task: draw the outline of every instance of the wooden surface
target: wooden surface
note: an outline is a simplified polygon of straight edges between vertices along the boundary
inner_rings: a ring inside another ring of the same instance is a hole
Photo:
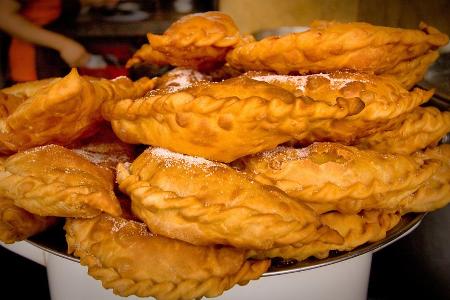
[[[408,28],[417,28],[420,21],[424,21],[450,35],[450,0],[364,0],[238,0],[220,0],[219,9],[232,16],[242,32],[252,33],[260,30],[282,26],[308,25],[313,19],[320,19],[342,21],[364,21],[378,25]]]

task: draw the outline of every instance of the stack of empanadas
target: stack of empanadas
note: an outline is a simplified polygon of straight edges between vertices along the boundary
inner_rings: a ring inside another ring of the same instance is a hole
[[[11,156],[2,158],[0,174],[0,240],[10,242],[26,238],[51,226],[59,218],[67,218],[65,227],[69,253],[77,256],[92,276],[119,295],[153,296],[159,299],[192,299],[218,296],[231,287],[260,277],[269,267],[271,258],[304,260],[311,257],[321,259],[330,255],[330,251],[349,251],[361,245],[383,239],[406,213],[431,211],[445,206],[450,200],[450,146],[438,143],[450,129],[450,113],[418,106],[430,100],[433,92],[412,87],[436,58],[438,48],[447,43],[449,37],[422,23],[420,31],[388,28],[359,23],[314,22],[309,31],[257,41],[240,33],[231,18],[217,11],[183,17],[160,36],[148,34],[149,41],[129,61],[128,66],[140,63],[169,64],[177,67],[159,78],[131,81],[123,77],[114,81],[81,77],[74,70],[66,77],[18,85],[0,91],[2,123],[0,130],[0,151]]]

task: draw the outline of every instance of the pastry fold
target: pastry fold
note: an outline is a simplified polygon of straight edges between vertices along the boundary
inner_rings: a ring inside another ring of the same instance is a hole
[[[224,64],[226,53],[244,40],[251,40],[250,37],[241,37],[237,27],[230,17],[220,12],[207,12],[188,15],[181,18],[175,22],[165,31],[163,35],[147,34],[150,45],[144,45],[130,60],[126,65],[129,67],[138,62],[144,61],[159,65],[168,64],[181,67],[186,67],[203,70],[212,69]]]
[[[142,297],[152,296],[160,300],[193,299],[198,299],[203,296],[210,297],[218,296],[236,284],[245,285],[251,280],[259,278],[268,268],[271,260],[246,260],[246,251],[238,249],[220,246],[201,247],[188,244],[184,242],[152,234],[148,230],[144,224],[103,214],[91,219],[67,219],[65,227],[68,246],[68,252],[80,257],[81,265],[87,265],[89,274],[95,278],[102,281],[103,287],[113,289],[114,293],[123,296],[136,295]]]
[[[0,197],[0,241],[8,244],[23,240],[45,230],[57,222],[57,218],[51,217],[44,217],[33,214],[15,205],[13,200],[5,197]]]
[[[301,74],[327,72],[339,70],[348,70],[378,74],[383,74],[394,68],[400,63],[412,60],[428,54],[447,44],[449,37],[436,29],[423,23],[420,24],[420,30],[383,27],[360,22],[344,23],[320,21],[314,21],[308,31],[280,36],[268,37],[260,41],[242,44],[230,51],[227,55],[227,61],[232,67],[243,70],[274,71],[280,74],[288,74],[292,72],[297,72]],[[407,86],[412,85],[409,81]]]
[[[141,79],[135,83],[124,77],[120,77],[112,81],[104,79],[86,78],[79,76],[75,68],[66,77],[22,84],[18,86],[2,90],[2,93],[24,98],[21,103],[0,119],[0,152],[9,153],[27,149],[36,146],[53,143],[65,145],[70,143],[78,138],[91,132],[102,119],[100,112],[100,107],[104,100],[114,101],[125,98],[135,98],[143,95],[154,86],[154,81],[146,78]],[[27,84],[32,86],[27,88]]]
[[[326,233],[333,239],[333,232],[325,228],[320,233],[317,216],[310,208],[290,198],[278,190],[252,181],[252,179],[224,164],[212,162],[201,158],[182,155],[160,148],[150,148],[145,151],[130,165],[119,164],[117,178],[121,190],[131,197],[133,213],[146,223],[152,232],[198,245],[209,245],[220,244],[252,249],[266,249],[298,242],[309,242]]]
[[[411,111],[419,105],[429,100],[433,94],[433,91],[427,91],[417,88],[410,92],[404,88],[394,79],[388,76],[379,76],[361,73],[339,72],[296,76],[267,74],[255,72],[248,72],[245,76],[255,80],[266,82],[284,88],[298,97],[303,96],[322,101],[332,105],[336,104],[336,99],[349,98],[356,98],[361,100],[364,104],[362,111],[356,114],[339,119],[330,118],[313,122],[312,127],[306,137],[302,138],[299,142],[307,145],[316,141],[335,141],[348,144],[360,137],[368,134],[383,124],[401,115]]]
[[[375,130],[375,132],[365,137],[361,138],[355,142],[356,147],[363,149],[369,149],[381,152],[388,153],[410,154],[430,146],[436,145],[446,133],[450,132],[450,112],[447,111],[443,112],[434,107],[417,107],[412,112],[401,115],[389,121]]]
[[[259,182],[275,186],[287,193],[291,197],[309,205],[319,213],[335,210],[345,213],[356,213],[364,209],[382,209],[393,212],[399,211],[404,204],[406,197],[414,193],[428,180],[435,175],[442,164],[441,160],[428,157],[386,154],[368,150],[360,150],[354,147],[333,143],[315,143],[305,148],[299,149],[281,147],[253,156],[243,158],[240,163],[244,165],[244,170]]]
[[[345,214],[337,212],[330,212],[320,216],[321,223],[337,231],[343,238],[344,242],[339,244],[325,243],[320,239],[308,244],[299,243],[263,251],[250,251],[249,257],[257,258],[280,257],[287,259],[294,259],[301,261],[311,257],[315,257],[321,259],[328,257],[331,250],[344,251],[350,251],[361,245],[371,242],[375,242],[385,238],[387,232],[398,224],[401,218],[399,214],[385,212],[382,210],[371,210],[367,211],[363,211],[358,214]]]
[[[420,152],[415,155],[424,160],[429,159],[440,160],[441,165],[431,178],[426,181],[415,193],[408,195],[403,201],[399,211],[403,214],[410,212],[424,212],[433,211],[447,205],[450,201],[450,144],[443,144],[437,147],[427,149],[423,152]]]
[[[216,83],[202,82],[193,87],[169,94],[150,96],[135,100],[111,101],[105,102],[102,108],[103,117],[111,122],[114,131],[119,138],[125,142],[135,144],[141,143],[165,148],[178,152],[224,162],[229,162],[246,155],[273,148],[279,144],[294,139],[301,139],[308,135],[312,121],[331,119],[341,119],[359,112],[363,109],[363,102],[356,98],[338,98],[333,105],[306,97],[297,97],[289,91],[271,84],[250,79],[246,77],[239,77]]]
[[[54,145],[49,145],[35,148],[15,154],[6,159],[0,172],[0,196],[12,199],[16,205],[34,214],[42,216],[77,217],[94,217],[103,211],[113,215],[120,215],[121,211],[120,205],[113,192],[113,175],[109,170],[95,165],[70,150]]]

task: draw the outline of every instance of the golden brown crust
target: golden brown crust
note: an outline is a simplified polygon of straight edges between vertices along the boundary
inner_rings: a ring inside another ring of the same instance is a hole
[[[129,166],[119,164],[117,179],[120,189],[131,197],[133,212],[148,225],[152,232],[198,245],[208,245],[221,244],[244,248],[267,249],[279,245],[285,245],[301,241],[306,242],[316,239],[318,235],[318,221],[314,212],[306,206],[291,199],[278,190],[255,182],[225,164],[215,163],[204,159],[177,154],[161,148],[153,148],[145,151]]]
[[[134,98],[144,95],[146,91],[152,88],[154,84],[152,80],[145,78],[141,79],[135,83],[124,77],[111,81],[103,79],[84,78],[79,76],[74,68],[65,78],[52,79],[44,84],[36,83],[39,88],[31,88],[32,92],[24,93],[28,98],[15,109],[11,114],[0,119],[0,152],[9,153],[30,148],[36,146],[53,143],[64,145],[70,143],[90,131],[101,120],[100,107],[103,101],[108,100],[112,101],[127,98]],[[23,85],[19,90],[25,90]]]
[[[212,69],[225,63],[225,56],[228,51],[245,40],[249,40],[249,37],[242,37],[233,21],[229,16],[219,12],[207,12],[205,13],[198,13],[185,16],[175,22],[165,31],[163,35],[157,35],[149,33],[147,35],[150,45],[143,46],[127,64],[127,67],[141,61],[149,62],[159,65],[166,64],[203,70]]]
[[[13,200],[4,197],[0,197],[0,241],[7,243],[12,243],[23,240],[45,230],[54,224],[55,224],[57,219],[53,217],[43,217],[29,213],[29,212],[15,205],[14,204]]]
[[[250,280],[257,279],[266,271],[270,264],[268,260],[258,261],[246,260],[246,251],[227,247],[198,247],[179,241],[151,234],[144,224],[102,214],[94,219],[68,219],[65,226],[69,253],[73,253],[80,258],[81,264],[88,266],[89,274],[95,278],[101,280],[104,287],[113,289],[114,293],[123,296],[136,295],[142,297],[152,296],[158,299],[195,299],[203,296],[214,297],[219,295],[236,284],[244,285]]]
[[[359,98],[364,104],[364,108],[360,113],[340,119],[327,119],[314,122],[308,135],[299,141],[307,145],[315,141],[339,141],[347,144],[361,136],[367,135],[369,131],[392,119],[412,110],[419,105],[429,100],[433,94],[433,91],[427,91],[417,88],[409,92],[390,76],[380,76],[358,73],[342,72],[296,76],[261,74],[257,72],[250,72],[245,75],[255,80],[267,82],[288,90],[298,97],[304,96],[323,101],[331,105],[336,104],[336,99],[347,98]]]
[[[450,145],[444,144],[437,147],[427,149],[423,152],[419,152],[414,155],[418,156],[421,159],[432,159],[439,160],[442,164],[435,174],[429,179],[414,193],[409,195],[403,202],[403,204],[400,210],[402,214],[410,212],[423,212],[432,211],[446,206],[450,200]]]
[[[112,123],[113,130],[120,139],[128,143],[140,143],[162,147],[178,152],[224,162],[230,162],[242,156],[273,148],[277,145],[292,139],[300,139],[306,136],[313,120],[338,119],[360,112],[363,107],[362,101],[354,98],[338,98],[333,105],[303,97],[298,97],[286,90],[270,84],[243,77],[239,77],[216,83],[200,83],[193,87],[169,94],[151,96],[133,101],[125,100],[116,102],[106,101],[102,108],[103,116]]]
[[[0,195],[12,199],[15,205],[21,207],[34,214],[42,216],[78,217],[93,217],[104,211],[114,215],[120,215],[121,211],[120,206],[113,192],[113,175],[109,170],[95,165],[70,150],[54,145],[49,145],[32,149],[12,155],[4,163],[4,167],[0,174]]]
[[[310,205],[320,213],[335,210],[345,213],[356,213],[363,209],[383,209],[387,211],[398,211],[404,204],[405,198],[418,190],[421,185],[433,176],[441,165],[440,160],[400,155],[384,154],[367,150],[360,150],[356,148],[335,143],[316,143],[306,148],[299,149],[280,147],[274,150],[241,159],[246,171],[254,177],[259,182],[276,186],[292,197]]]
[[[364,211],[358,214],[344,214],[337,212],[330,212],[320,216],[321,223],[337,231],[343,238],[343,243],[338,244],[326,243],[320,240],[304,245],[300,243],[259,252],[255,251],[249,254],[250,257],[260,258],[273,257],[282,257],[286,259],[292,258],[300,261],[312,256],[321,259],[326,258],[331,250],[345,251],[349,251],[363,244],[380,240],[386,237],[386,233],[400,222],[400,214],[387,213],[381,210],[371,210],[369,211]]]
[[[316,21],[311,24],[311,29],[305,32],[295,33],[280,37],[269,37],[260,41],[241,45],[229,52],[227,56],[227,62],[236,69],[247,70],[275,71],[280,74],[288,74],[293,71],[301,74],[327,72],[339,70],[353,70],[381,74],[391,69],[400,63],[425,55],[431,50],[435,50],[444,45],[448,42],[448,36],[427,25],[422,24],[420,30],[414,30],[376,26],[365,23],[344,23],[320,21]]]
[[[393,119],[376,129],[374,133],[356,141],[356,147],[363,149],[369,149],[381,152],[387,153],[410,154],[430,146],[436,145],[443,136],[450,131],[450,112],[440,112],[437,108],[431,107],[417,107],[412,112],[401,115]]]
[[[391,69],[387,70],[384,74],[392,76],[396,78],[400,83],[404,87],[409,90],[417,83],[421,81],[424,77],[427,71],[429,66],[437,60],[439,56],[439,51],[429,51],[428,53],[418,57],[411,60],[401,62],[395,66]]]
[[[178,91],[191,87],[199,83],[203,82],[207,82],[211,81],[211,77],[205,74],[190,68],[177,67],[167,72],[162,76],[157,78],[155,89],[148,92],[146,96],[161,95]]]

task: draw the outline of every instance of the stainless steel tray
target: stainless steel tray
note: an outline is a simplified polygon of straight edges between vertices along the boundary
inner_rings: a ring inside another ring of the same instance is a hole
[[[366,244],[347,252],[332,251],[329,257],[325,259],[310,259],[300,262],[293,260],[283,260],[273,259],[271,267],[263,276],[270,276],[279,275],[308,270],[325,266],[340,262],[371,252],[377,251],[385,247],[398,240],[412,231],[418,226],[426,213],[411,213],[403,216],[400,222],[392,229],[388,232],[386,238],[374,243]],[[47,252],[64,258],[72,261],[79,262],[78,258],[67,254],[67,245],[65,239],[65,234],[62,222],[53,228],[43,233],[37,235],[27,240],[31,244]]]

